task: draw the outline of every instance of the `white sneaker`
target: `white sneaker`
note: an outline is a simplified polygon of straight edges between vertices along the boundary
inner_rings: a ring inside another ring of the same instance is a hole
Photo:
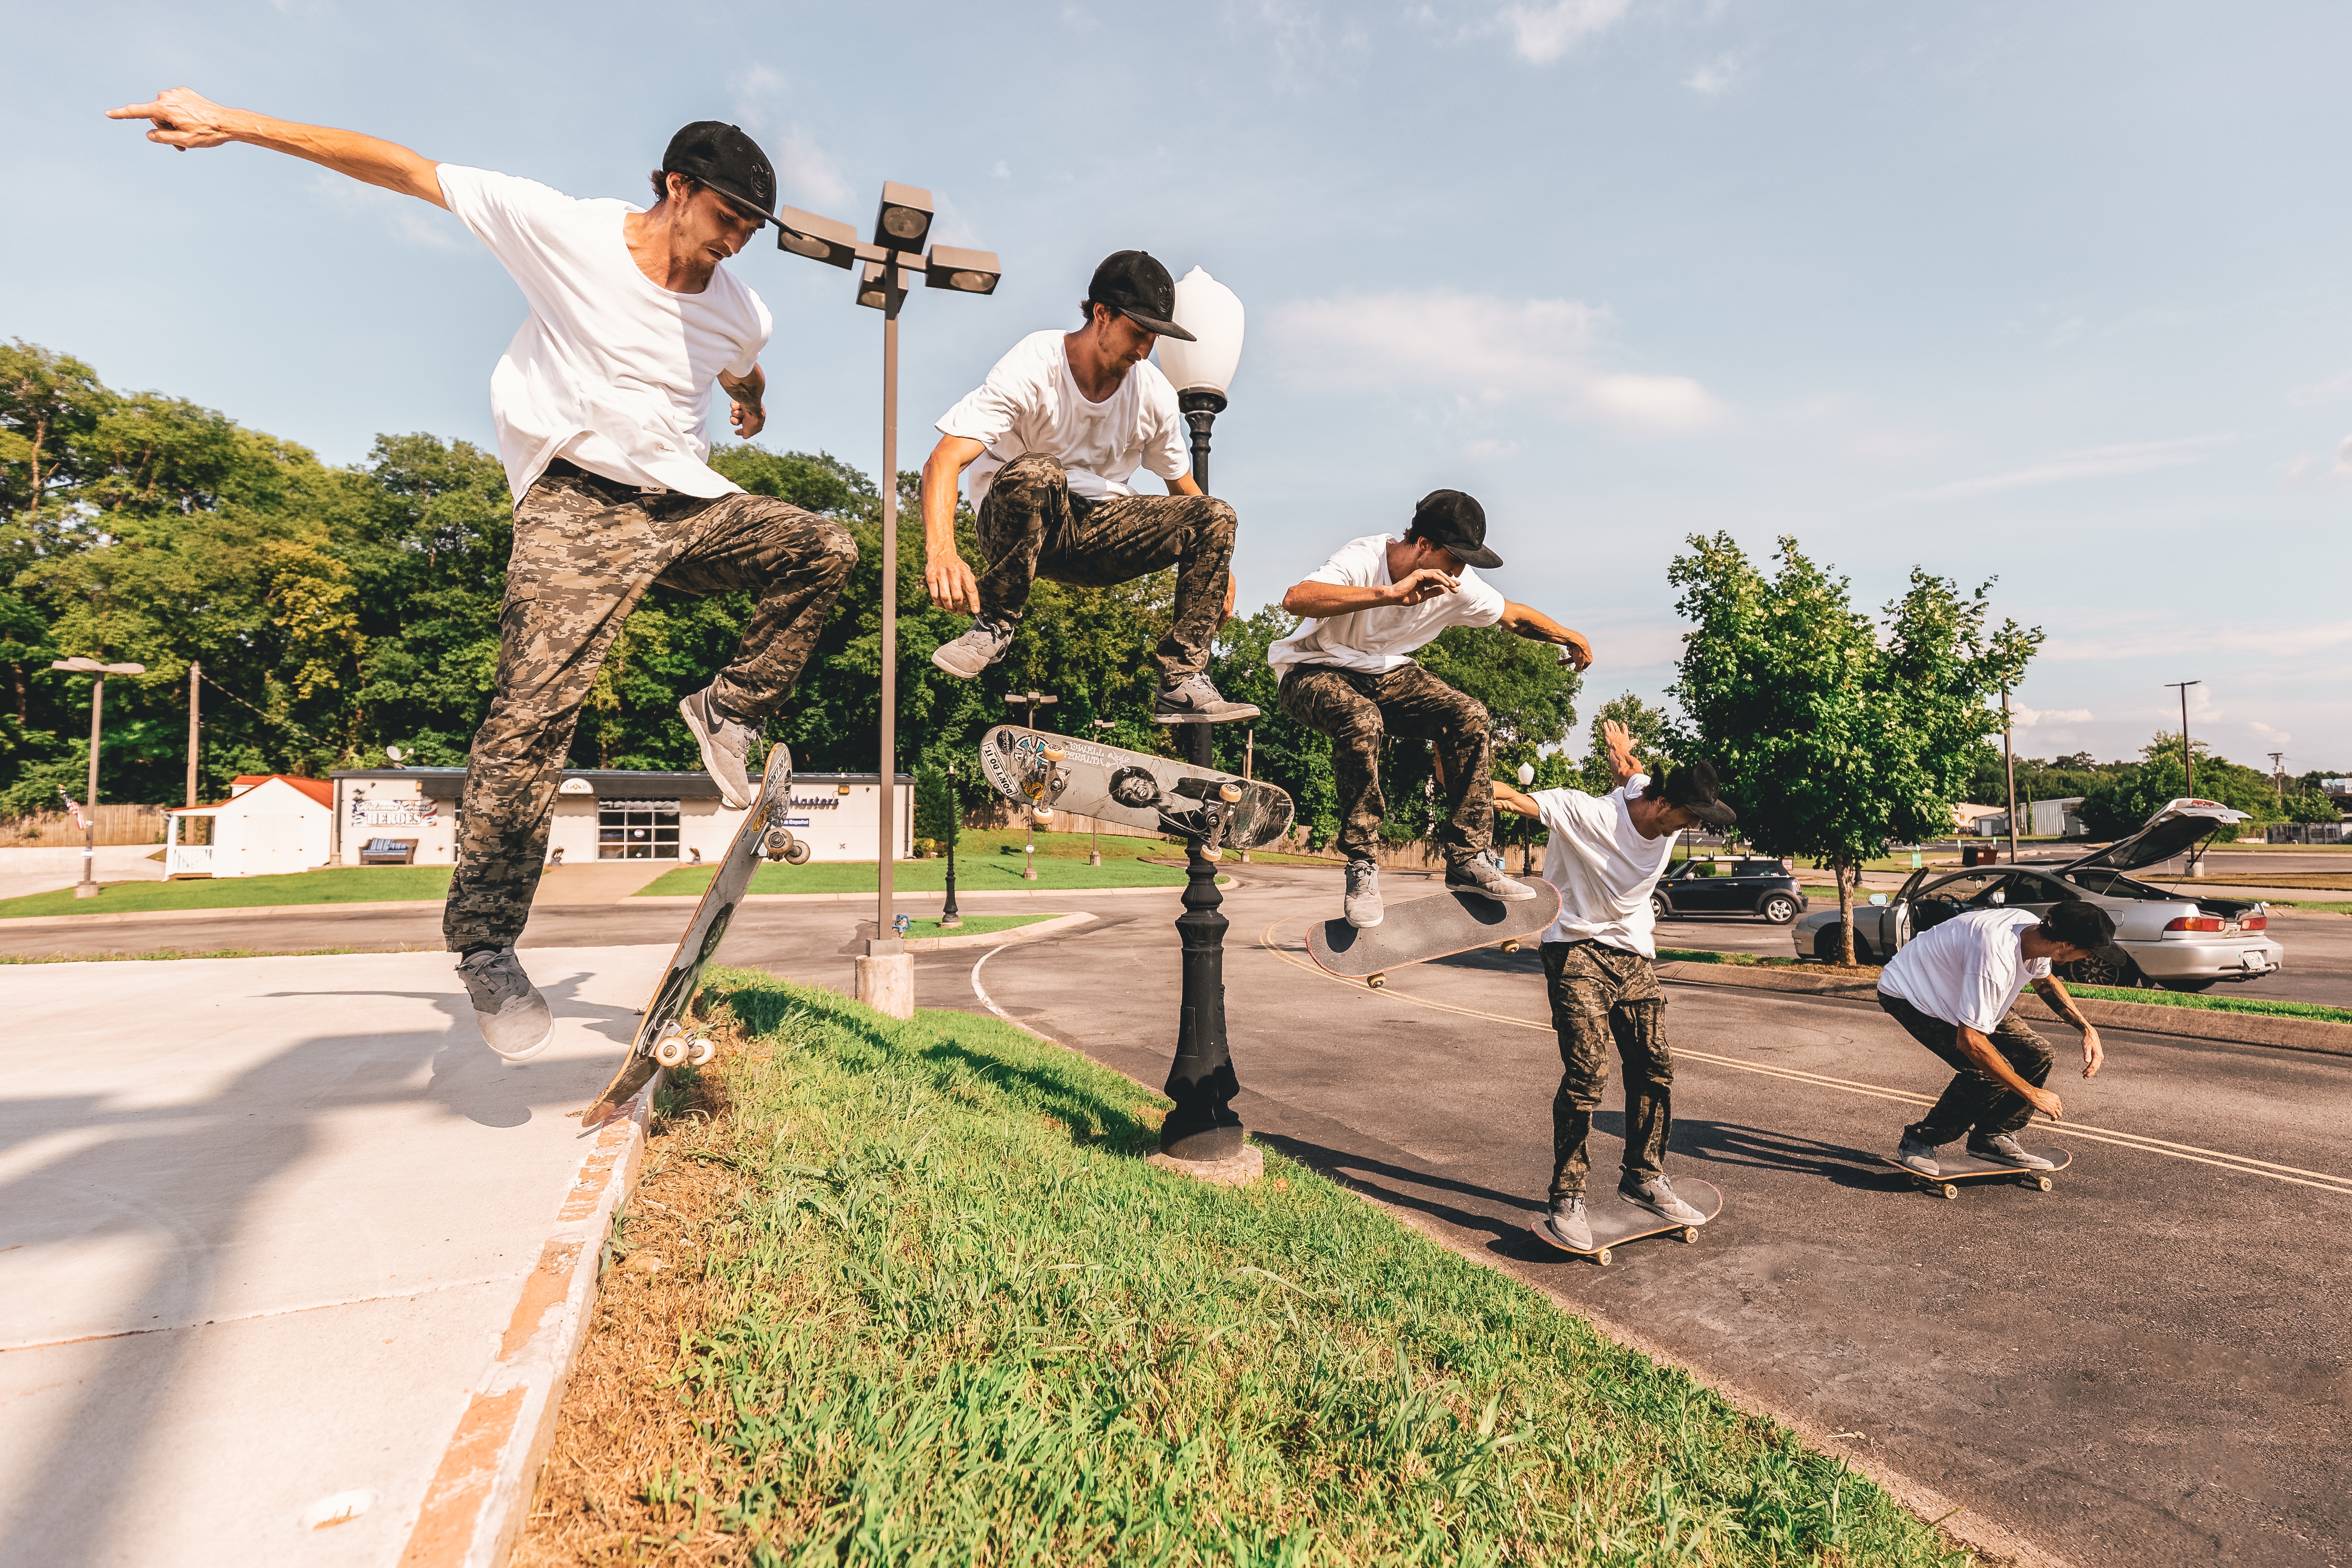
[[[1580,1195],[1555,1200],[1548,1215],[1537,1222],[1536,1229],[1548,1240],[1568,1250],[1588,1252],[1593,1250],[1593,1240],[1584,1198]]]
[[[1017,626],[1012,623],[984,618],[976,618],[964,633],[936,649],[930,658],[936,667],[961,679],[971,679],[1002,658],[1016,634]]]
[[[478,1026],[487,1044],[500,1057],[516,1061],[527,1060],[543,1049],[552,1037],[552,1015],[543,996],[529,980],[512,946],[470,952],[460,960],[457,969],[467,987]]]
[[[2027,1151],[2009,1134],[1979,1135],[1969,1137],[1966,1144],[1968,1154],[1988,1162],[2010,1164],[2029,1170],[2048,1170],[2055,1168],[2054,1163]]]
[[[1621,1181],[1619,1191],[1621,1196],[1677,1224],[1697,1226],[1706,1223],[1707,1216],[1675,1194],[1667,1177],[1664,1175],[1639,1177],[1629,1175]]]
[[[1343,900],[1343,913],[1348,924],[1358,929],[1368,929],[1378,926],[1384,919],[1384,905],[1379,888],[1376,863],[1369,860],[1349,860],[1345,868],[1346,889]]]

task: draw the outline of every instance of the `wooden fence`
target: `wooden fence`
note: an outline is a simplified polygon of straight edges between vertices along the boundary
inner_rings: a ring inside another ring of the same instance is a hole
[[[97,845],[118,846],[161,844],[164,841],[166,827],[163,806],[151,805],[101,804],[96,807]],[[37,813],[15,818],[0,819],[0,848],[81,846],[86,835],[68,813]]]

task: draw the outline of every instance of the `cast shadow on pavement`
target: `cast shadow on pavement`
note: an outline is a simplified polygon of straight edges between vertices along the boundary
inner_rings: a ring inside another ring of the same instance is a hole
[[[1300,1138],[1253,1129],[1250,1139],[1276,1150],[1345,1186],[1392,1206],[1425,1214],[1455,1227],[1503,1239],[1525,1234],[1526,1226],[1542,1212],[1539,1179],[1535,1185],[1538,1195],[1510,1194],[1350,1151],[1336,1149]],[[1434,1194],[1448,1194],[1475,1206],[1448,1202]]]
[[[1694,1119],[1676,1119],[1669,1152],[1704,1163],[1791,1173],[1825,1178],[1837,1186],[1862,1191],[1906,1192],[1911,1180],[1866,1151],[1738,1123]],[[1895,1134],[1891,1130],[1888,1136],[1891,1149]]]

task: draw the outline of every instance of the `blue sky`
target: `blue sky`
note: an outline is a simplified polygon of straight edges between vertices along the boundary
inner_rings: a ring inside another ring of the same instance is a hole
[[[938,192],[941,237],[998,250],[1007,273],[993,299],[919,294],[905,322],[901,465],[919,464],[934,418],[1023,332],[1070,321],[1094,261],[1130,245],[1228,282],[1249,310],[1248,346],[1215,445],[1214,489],[1239,507],[1244,603],[1269,601],[1346,538],[1402,523],[1420,493],[1452,484],[1486,502],[1504,589],[1592,637],[1594,695],[1663,692],[1678,644],[1666,565],[1686,534],[1727,529],[1758,554],[1787,532],[1882,605],[1915,566],[1994,588],[1997,609],[2050,635],[2021,692],[2021,752],[2129,755],[2178,716],[2167,681],[2199,678],[2191,729],[2245,763],[2352,768],[2347,522],[2352,498],[2352,206],[2342,195],[2352,16],[2345,7],[1608,0],[1328,8],[1280,0],[1197,6],[361,5],[331,0],[240,5],[33,6],[18,1],[6,23],[18,68],[0,110],[14,200],[0,252],[0,331],[84,356],[115,386],[165,389],[351,462],[380,430],[488,437],[486,379],[521,309],[503,273],[447,216],[249,148],[171,153],[100,113],[173,84],[286,118],[347,125],[583,195],[638,196],[670,131],[706,115],[743,123],[778,161],[789,201],[866,226],[885,177]],[[879,317],[852,305],[846,275],[759,247],[734,264],[776,311],[770,443],[879,462]]]

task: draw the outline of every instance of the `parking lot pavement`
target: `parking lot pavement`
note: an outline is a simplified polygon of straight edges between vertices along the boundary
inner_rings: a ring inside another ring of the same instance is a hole
[[[2013,1185],[1969,1186],[1956,1201],[1921,1194],[1877,1158],[1949,1075],[1870,1005],[1691,985],[1670,988],[1678,1119],[1669,1168],[1721,1186],[1727,1206],[1696,1247],[1662,1238],[1624,1247],[1608,1269],[1544,1250],[1526,1236],[1549,1173],[1549,1103],[1559,1071],[1534,952],[1484,952],[1392,973],[1380,993],[1323,975],[1297,950],[1306,921],[1330,914],[1330,880],[1267,870],[1226,900],[1228,1019],[1244,1096],[1237,1106],[1256,1134],[1823,1434],[1843,1432],[1881,1461],[2083,1567],[2213,1563],[2326,1568],[2352,1540],[2352,1353],[2341,1332],[2341,1230],[2352,1209],[2342,1130],[2352,1106],[2352,1060],[2113,1032],[2100,1079],[2055,1078],[2072,1120],[2031,1134],[2076,1156],[2048,1195]],[[986,955],[982,982],[994,1005],[1024,1024],[1156,1085],[1174,1044],[1179,979],[1170,909]],[[922,1002],[971,1006],[972,952],[919,958]],[[1595,1184],[1613,1177],[1622,1118],[1612,1089],[1595,1141]],[[2072,1034],[2045,1030],[2064,1060]]]
[[[530,1415],[553,1397],[548,1358],[576,1315],[632,1146],[633,1122],[583,1135],[572,1120],[614,1070],[669,948],[542,951],[536,970],[559,1017],[556,1041],[530,1064],[504,1063],[482,1045],[443,953],[44,965],[5,970],[7,1084],[0,1092],[0,1563],[32,1564],[456,1563],[452,1547]]]

